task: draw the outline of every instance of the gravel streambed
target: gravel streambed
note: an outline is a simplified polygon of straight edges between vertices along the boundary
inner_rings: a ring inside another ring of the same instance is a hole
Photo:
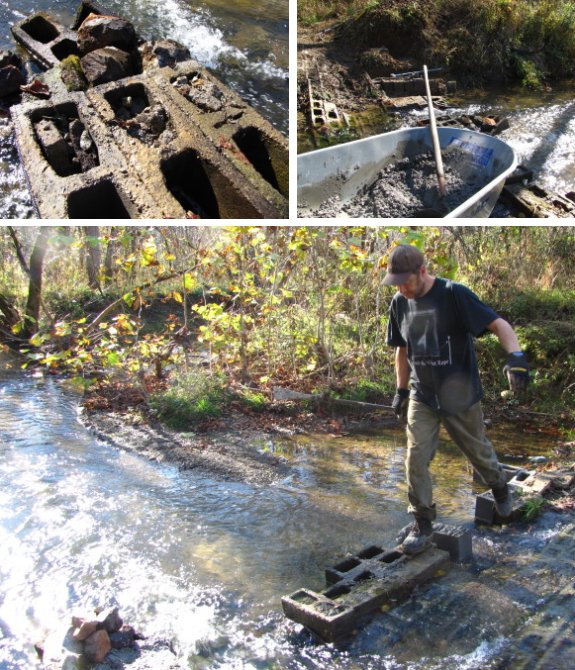
[[[469,155],[455,147],[443,152],[444,169],[447,186],[447,192],[442,198],[439,194],[435,162],[432,153],[420,154],[414,157],[405,157],[383,168],[374,181],[362,187],[353,198],[344,201],[337,195],[329,197],[316,208],[307,211],[303,216],[326,218],[337,217],[364,218],[410,218],[420,216],[444,216],[471,197],[491,179],[481,170],[469,170]]]

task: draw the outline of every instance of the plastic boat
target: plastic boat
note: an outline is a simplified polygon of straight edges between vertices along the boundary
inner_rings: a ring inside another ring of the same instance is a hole
[[[362,187],[372,183],[382,168],[400,159],[432,151],[432,140],[429,128],[423,127],[399,130],[299,155],[297,161],[297,181],[298,215],[304,217],[328,198],[337,195],[343,203],[352,198]],[[473,195],[447,214],[443,218],[476,218],[487,217],[491,214],[507,178],[517,167],[517,158],[513,149],[502,140],[482,133],[455,128],[443,127],[438,129],[440,145],[443,150],[453,145],[466,155],[461,168],[461,175],[465,169],[475,177],[479,176],[483,185]]]

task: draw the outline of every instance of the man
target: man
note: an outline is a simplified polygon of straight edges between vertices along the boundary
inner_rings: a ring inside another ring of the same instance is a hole
[[[482,392],[473,339],[489,331],[495,334],[508,356],[504,370],[513,391],[524,392],[529,379],[529,368],[512,327],[465,286],[431,275],[427,271],[423,254],[415,246],[399,245],[390,254],[384,284],[396,286],[398,291],[391,302],[386,342],[395,348],[397,391],[392,403],[397,415],[402,416],[407,411],[407,450],[406,466],[408,486],[409,510],[415,516],[415,523],[401,546],[405,554],[418,554],[431,544],[432,523],[436,516],[429,467],[437,449],[440,424],[444,426],[450,436],[467,457],[493,493],[497,512],[502,517],[508,517],[512,510],[512,499],[504,471],[498,461],[493,447],[485,434],[481,404]]]

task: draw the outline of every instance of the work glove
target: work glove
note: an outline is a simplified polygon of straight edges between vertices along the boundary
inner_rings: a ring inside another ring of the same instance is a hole
[[[402,388],[397,388],[396,393],[393,399],[392,403],[392,407],[398,419],[403,419],[406,417],[409,400],[410,390]]]
[[[529,381],[529,366],[525,355],[521,352],[513,352],[508,355],[503,371],[508,379],[510,389],[515,393],[520,395],[525,392]]]

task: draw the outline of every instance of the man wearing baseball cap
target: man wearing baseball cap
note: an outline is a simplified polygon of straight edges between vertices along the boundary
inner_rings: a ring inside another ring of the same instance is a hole
[[[398,287],[390,307],[386,342],[394,347],[397,390],[392,404],[398,417],[407,416],[407,450],[406,467],[408,486],[409,511],[416,518],[413,527],[401,545],[404,553],[413,555],[425,550],[431,543],[432,523],[436,516],[429,467],[437,449],[440,424],[444,426],[451,438],[463,452],[493,493],[497,512],[500,517],[508,517],[512,510],[512,498],[505,473],[485,432],[481,405],[482,391],[473,339],[489,331],[495,334],[508,356],[504,370],[513,391],[523,394],[529,380],[529,367],[512,327],[469,289],[461,284],[430,275],[427,271],[424,256],[415,246],[399,245],[392,250],[388,260],[388,267],[383,284]]]

